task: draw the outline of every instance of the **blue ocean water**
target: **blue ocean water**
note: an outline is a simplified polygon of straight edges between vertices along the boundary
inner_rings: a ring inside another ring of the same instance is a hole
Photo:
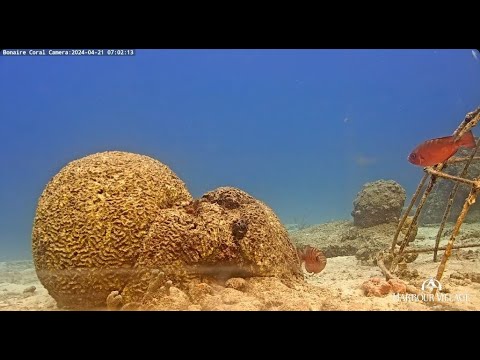
[[[364,183],[382,178],[398,181],[411,195],[422,175],[422,169],[407,162],[407,155],[417,144],[427,139],[451,134],[466,113],[480,105],[480,53],[472,49],[430,50],[138,50],[133,57],[0,57],[0,258],[30,258],[31,231],[37,201],[47,182],[69,161],[100,151],[121,150],[150,155],[170,166],[185,182],[195,197],[224,184],[239,187],[268,204],[285,223],[300,222],[313,224],[336,219],[350,219],[353,199]]]

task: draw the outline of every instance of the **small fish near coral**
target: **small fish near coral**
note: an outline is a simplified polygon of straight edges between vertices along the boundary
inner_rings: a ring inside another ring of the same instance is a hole
[[[408,161],[414,165],[425,166],[432,166],[446,161],[457,152],[460,147],[473,148],[476,146],[475,140],[472,131],[468,131],[459,139],[455,141],[453,136],[442,137],[428,140],[419,145],[412,151],[408,157]]]
[[[308,245],[302,248],[297,248],[297,252],[299,257],[301,261],[305,262],[305,268],[307,272],[312,273],[319,273],[325,268],[327,261],[326,257],[322,251],[314,247]]]

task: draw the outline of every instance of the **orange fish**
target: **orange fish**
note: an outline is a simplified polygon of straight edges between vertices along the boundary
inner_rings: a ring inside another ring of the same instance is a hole
[[[326,266],[327,260],[325,256],[322,251],[308,245],[302,249],[297,247],[297,250],[300,260],[305,262],[305,268],[307,272],[311,272],[318,273],[322,271]]]
[[[475,140],[472,131],[468,131],[459,139],[455,142],[453,136],[444,137],[428,140],[418,146],[412,151],[408,157],[408,161],[414,165],[425,166],[432,166],[444,162],[457,152],[460,147],[473,148],[476,146]]]

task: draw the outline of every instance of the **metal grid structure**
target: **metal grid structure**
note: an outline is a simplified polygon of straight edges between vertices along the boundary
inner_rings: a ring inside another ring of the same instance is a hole
[[[452,158],[443,163],[424,168],[425,173],[418,186],[411,200],[409,205],[401,218],[394,236],[390,250],[390,255],[392,259],[389,269],[384,265],[383,258],[379,258],[377,262],[380,267],[387,278],[391,278],[400,260],[405,253],[434,252],[433,261],[437,261],[437,255],[439,250],[445,250],[437,271],[436,280],[440,281],[444,272],[446,264],[454,248],[476,247],[480,247],[480,244],[473,244],[457,246],[454,247],[454,243],[463,222],[470,208],[475,202],[477,197],[480,193],[480,174],[476,177],[472,179],[466,178],[467,171],[473,159],[480,159],[475,156],[480,146],[480,141],[478,141],[470,156],[461,158]],[[450,180],[455,182],[448,199],[436,238],[435,247],[426,249],[411,249],[407,250],[410,235],[416,226],[419,215],[438,178]],[[440,248],[440,241],[456,195],[459,185],[463,183],[471,186],[470,191],[464,202],[462,210],[457,218],[449,240],[446,246]],[[453,134],[454,139],[459,139],[467,132],[477,125],[480,120],[480,106],[473,111],[468,113]],[[413,216],[404,236],[405,240],[401,242],[398,251],[397,248],[398,239],[405,222],[415,204],[419,198],[420,198]],[[456,162],[465,162],[463,170],[456,176],[448,174],[442,171],[447,165]],[[428,179],[429,181],[422,193],[422,190]],[[435,295],[436,289],[432,289]]]

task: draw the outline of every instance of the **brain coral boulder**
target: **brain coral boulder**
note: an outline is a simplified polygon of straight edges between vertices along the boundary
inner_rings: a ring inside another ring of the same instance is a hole
[[[384,223],[397,222],[400,215],[406,198],[406,192],[399,184],[391,180],[379,180],[371,183],[366,183],[358,194],[354,202],[354,209],[351,213],[354,219],[354,225],[361,227],[368,227]]]
[[[168,208],[181,201],[189,201],[191,197],[184,184],[167,166],[149,157],[131,153],[114,151],[94,154],[69,163],[48,183],[39,200],[34,223],[32,238],[33,257],[38,277],[60,307],[74,307],[88,308],[105,305],[106,298],[112,290],[123,288],[130,276],[151,225],[161,209]]]
[[[177,287],[185,289],[197,280],[206,278],[226,280],[231,277],[274,276],[288,280],[300,277],[301,269],[296,249],[290,241],[286,230],[272,210],[263,203],[239,189],[228,187],[222,187],[205,194],[202,198],[185,203],[180,206],[161,211],[151,227],[136,265],[138,273],[122,293],[125,302],[138,302],[149,287],[157,282],[159,271],[162,278]]]

